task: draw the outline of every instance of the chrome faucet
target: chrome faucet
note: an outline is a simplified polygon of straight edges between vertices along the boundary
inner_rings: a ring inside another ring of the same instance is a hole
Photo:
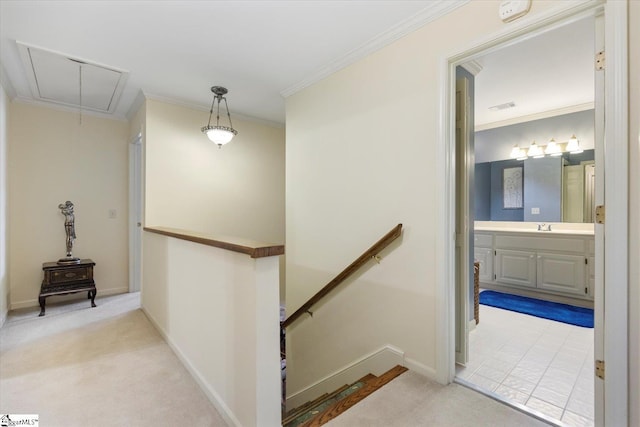
[[[538,223],[537,226],[537,230],[540,231],[544,231],[545,224],[543,223]]]
[[[551,224],[539,223],[536,225],[538,226],[537,230],[540,231],[551,231]]]

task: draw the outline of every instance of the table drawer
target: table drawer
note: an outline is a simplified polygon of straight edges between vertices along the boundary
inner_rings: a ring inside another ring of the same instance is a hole
[[[50,284],[56,284],[74,282],[79,281],[86,280],[90,279],[90,273],[88,268],[79,268],[75,268],[56,271],[51,272],[51,277]]]

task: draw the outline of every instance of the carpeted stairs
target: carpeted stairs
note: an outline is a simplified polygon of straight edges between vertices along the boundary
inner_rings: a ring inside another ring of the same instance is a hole
[[[345,385],[331,393],[326,393],[315,400],[306,403],[288,412],[285,416],[282,423],[283,427],[310,427],[321,426],[353,406],[389,382],[406,371],[408,370],[401,366],[397,366],[378,377],[372,374],[367,375],[350,385]]]

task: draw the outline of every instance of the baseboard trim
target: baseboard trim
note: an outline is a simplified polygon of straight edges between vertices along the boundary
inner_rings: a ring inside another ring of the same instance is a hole
[[[128,286],[122,287],[105,289],[97,288],[97,297],[107,296],[125,293],[129,292]],[[37,299],[33,299],[31,300],[27,300],[15,302],[10,302],[10,310],[14,310],[23,308],[36,307],[40,305]],[[68,295],[61,295],[58,297],[73,297],[74,294],[70,294]],[[81,299],[78,295],[77,298],[70,298],[67,300]],[[63,300],[57,300],[60,301],[65,301]]]
[[[287,396],[286,402],[287,410],[297,407],[325,393],[333,391],[345,384],[351,384],[369,373],[376,375],[380,375],[397,365],[405,366],[404,351],[390,345],[386,345],[370,353],[359,358],[310,385]]]
[[[142,311],[172,350],[176,356],[191,375],[224,420],[227,425],[241,427],[242,425],[233,412],[224,402],[217,392],[211,386],[195,366],[191,362],[188,357],[184,354],[171,338],[148,311],[141,305]]]
[[[439,382],[438,379],[437,374],[435,369],[419,362],[414,359],[409,358],[405,356],[405,362],[404,366],[410,370],[415,372],[429,379],[434,381]]]

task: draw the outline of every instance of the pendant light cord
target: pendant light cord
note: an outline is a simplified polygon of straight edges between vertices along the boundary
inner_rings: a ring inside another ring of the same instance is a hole
[[[80,64],[79,67],[79,124],[82,125],[82,64]]]

